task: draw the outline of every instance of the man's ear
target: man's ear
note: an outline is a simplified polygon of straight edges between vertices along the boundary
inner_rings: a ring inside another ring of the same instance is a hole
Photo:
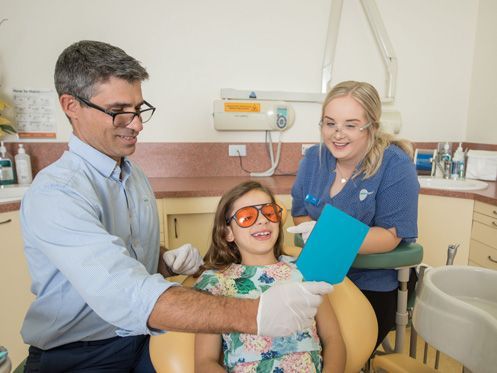
[[[71,95],[65,94],[64,94],[59,97],[59,101],[62,109],[66,115],[71,121],[71,123],[73,119],[77,118],[80,107],[81,107],[79,103],[75,97]]]
[[[225,238],[227,242],[234,242],[234,235],[231,227],[227,225],[225,233]]]

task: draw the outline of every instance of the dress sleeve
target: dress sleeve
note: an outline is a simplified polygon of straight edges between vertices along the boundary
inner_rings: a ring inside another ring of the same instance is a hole
[[[194,288],[198,290],[205,291],[214,295],[222,295],[222,292],[220,288],[220,281],[218,276],[216,272],[209,270],[202,273],[202,275],[198,279],[194,286]]]
[[[376,213],[374,218],[373,225],[385,228],[395,227],[397,232],[397,236],[403,238],[403,242],[413,242],[417,237],[418,198],[419,190],[419,184],[416,173],[415,167],[407,157],[401,157],[397,156],[392,158],[384,165],[385,169],[376,200]]]

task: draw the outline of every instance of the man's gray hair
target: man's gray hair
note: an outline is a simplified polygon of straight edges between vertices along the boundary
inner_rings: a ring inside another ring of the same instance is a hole
[[[59,97],[64,94],[90,99],[93,95],[97,84],[103,83],[107,81],[112,77],[120,78],[131,83],[138,81],[142,81],[148,78],[148,74],[145,68],[140,65],[140,62],[127,54],[121,49],[106,43],[95,41],[84,40],[75,43],[66,48],[59,57],[56,63],[54,77],[55,86]]]

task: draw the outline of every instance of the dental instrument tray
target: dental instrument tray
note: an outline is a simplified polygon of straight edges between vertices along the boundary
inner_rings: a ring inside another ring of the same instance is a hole
[[[353,262],[369,230],[369,226],[356,219],[331,205],[327,204],[324,208],[311,233],[296,262],[297,267],[301,272],[306,281],[325,281],[331,284],[337,284],[343,281]]]

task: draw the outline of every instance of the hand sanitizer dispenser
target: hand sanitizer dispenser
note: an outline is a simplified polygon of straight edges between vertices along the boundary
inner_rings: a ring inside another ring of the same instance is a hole
[[[15,184],[15,180],[14,167],[13,159],[7,151],[3,141],[0,144],[0,185],[4,185]]]
[[[23,144],[19,144],[18,152],[15,158],[16,167],[18,182],[20,184],[30,184],[32,181],[32,172],[30,156],[26,154]]]
[[[465,175],[465,156],[464,152],[462,148],[462,142],[461,144],[460,142],[458,147],[454,153],[452,160],[452,167],[451,178],[454,179],[464,179]]]

